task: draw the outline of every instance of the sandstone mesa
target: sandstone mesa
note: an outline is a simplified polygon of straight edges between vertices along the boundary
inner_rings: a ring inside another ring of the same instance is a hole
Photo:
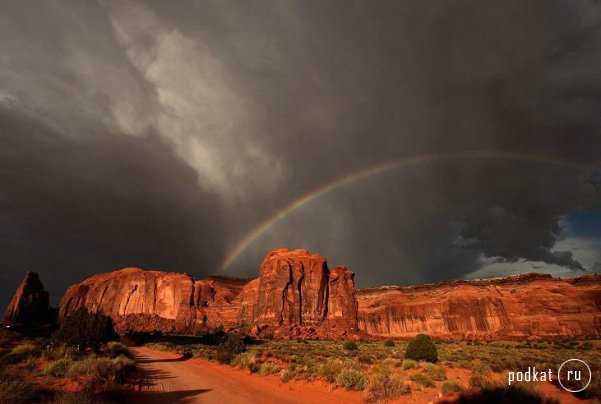
[[[411,337],[421,332],[444,339],[550,338],[554,337],[587,338],[601,337],[601,275],[590,275],[578,278],[558,279],[549,275],[529,274],[489,280],[455,281],[406,287],[385,287],[354,289],[354,273],[341,266],[329,269],[325,257],[305,250],[290,250],[283,248],[269,253],[261,265],[258,278],[252,280],[217,276],[197,281],[190,275],[132,268],[96,275],[69,288],[60,303],[59,321],[78,307],[85,307],[92,312],[101,311],[112,317],[119,332],[150,331],[189,333],[219,328],[278,338],[308,338],[335,339],[355,337],[361,334],[382,337]],[[5,322],[15,318],[15,307],[26,307],[30,297],[22,292],[22,284],[7,311]]]

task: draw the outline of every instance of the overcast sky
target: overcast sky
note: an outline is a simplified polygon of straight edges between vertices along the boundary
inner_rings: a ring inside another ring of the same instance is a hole
[[[569,277],[601,269],[601,3],[590,1],[247,1],[7,1],[2,1],[0,21],[0,302],[7,302],[27,269],[39,272],[55,305],[67,286],[93,274],[130,266],[185,272],[201,277],[217,273],[254,278],[264,254],[275,247],[308,248],[327,257],[331,266],[342,263],[357,273],[357,285],[401,284],[493,276],[534,271]],[[271,217],[283,211],[287,213],[257,232]],[[391,168],[361,176],[382,164]]]

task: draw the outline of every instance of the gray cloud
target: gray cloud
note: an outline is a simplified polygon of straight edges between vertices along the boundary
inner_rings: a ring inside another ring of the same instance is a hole
[[[120,1],[31,3],[5,1],[0,19],[0,169],[1,233],[0,250],[8,258],[5,284],[16,283],[25,267],[45,272],[53,294],[87,274],[133,263],[190,272],[200,276],[212,273],[236,242],[275,212],[325,184],[371,166],[412,156],[483,151],[521,158],[432,160],[354,182],[311,202],[270,228],[229,269],[229,273],[254,276],[263,254],[280,245],[311,248],[357,271],[359,284],[408,283],[460,277],[477,271],[487,259],[518,263],[524,260],[575,269],[584,266],[569,249],[560,249],[561,217],[576,209],[600,209],[600,191],[587,182],[601,155],[598,108],[601,80],[601,13],[596,3],[498,1],[353,2],[343,1],[313,2],[182,1],[177,3]]]

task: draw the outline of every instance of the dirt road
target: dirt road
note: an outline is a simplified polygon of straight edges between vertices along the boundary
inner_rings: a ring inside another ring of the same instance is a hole
[[[147,380],[133,401],[140,403],[217,403],[221,404],[240,403],[345,403],[362,402],[361,394],[338,389],[333,391],[325,384],[296,381],[281,383],[278,377],[252,375],[245,371],[198,359],[182,360],[180,355],[155,350],[145,347],[134,347],[130,349],[141,366]]]

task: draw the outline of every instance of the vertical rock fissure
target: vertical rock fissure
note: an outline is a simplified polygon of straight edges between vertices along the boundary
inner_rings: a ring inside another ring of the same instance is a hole
[[[133,294],[137,290],[138,286],[139,285],[135,285],[128,295],[124,307],[122,315],[125,316],[127,312],[127,308],[129,304],[131,298]]]
[[[109,288],[110,284],[108,283],[107,283],[102,292],[101,295],[98,305],[96,308],[95,312],[98,312],[102,306],[102,303],[105,295]]]
[[[301,274],[300,278],[298,282],[298,302],[299,300],[298,309],[299,309],[298,318],[299,324],[302,325],[303,323],[303,314],[302,289],[302,283],[303,285],[305,275],[304,270],[304,266],[305,265],[301,266]]]

